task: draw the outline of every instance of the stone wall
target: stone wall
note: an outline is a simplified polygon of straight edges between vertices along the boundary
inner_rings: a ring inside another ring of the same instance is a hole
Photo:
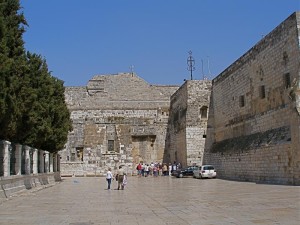
[[[67,104],[71,112],[71,118],[73,122],[73,131],[69,133],[68,140],[66,147],[61,153],[62,157],[61,171],[63,176],[71,175],[80,176],[97,176],[105,174],[108,168],[117,169],[119,165],[124,166],[127,173],[131,174],[135,173],[136,164],[140,162],[150,163],[155,161],[162,162],[165,143],[166,130],[169,113],[170,97],[178,88],[178,86],[168,86],[150,85],[135,74],[131,73],[123,73],[112,75],[98,75],[92,78],[88,83],[86,87],[67,87],[65,94]]]
[[[120,165],[125,166],[127,173],[133,174],[137,163],[142,162],[149,163],[153,161],[170,163],[174,161],[179,162],[184,166],[189,165],[214,164],[218,171],[218,176],[223,178],[261,182],[292,184],[300,184],[299,126],[300,122],[300,85],[299,81],[300,73],[299,35],[300,23],[299,13],[294,13],[219,75],[212,81],[187,80],[181,87],[150,85],[135,74],[127,73],[112,75],[98,75],[92,78],[85,87],[66,87],[66,101],[71,112],[74,129],[69,135],[66,147],[62,152],[62,175],[90,176],[104,175],[108,167],[115,169]]]
[[[202,164],[204,148],[206,136],[206,131],[208,115],[208,111],[211,88],[211,81],[205,80],[187,80],[185,83],[178,91],[171,96],[170,115],[168,125],[168,129],[165,150],[164,162],[168,162],[172,163],[175,161],[182,164],[183,166],[192,165],[200,165]]]
[[[208,124],[208,134],[211,138],[207,140],[205,149],[211,149],[205,152],[205,158],[204,163],[215,164],[219,177],[253,181],[257,182],[261,181],[275,183],[300,184],[299,121],[299,94],[300,60],[299,43],[300,13],[294,13],[218,76],[213,81],[211,100],[211,107]]]

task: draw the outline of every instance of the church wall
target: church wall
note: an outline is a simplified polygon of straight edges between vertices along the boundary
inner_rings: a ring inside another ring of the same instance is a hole
[[[166,128],[168,119],[170,96],[179,88],[175,86],[162,86],[150,85],[146,82],[134,74],[124,73],[126,74],[108,75],[99,75],[92,78],[88,83],[86,87],[67,87],[65,94],[67,104],[71,112],[71,118],[73,122],[73,131],[69,133],[68,140],[66,147],[61,153],[62,158],[61,163],[62,176],[72,175],[79,176],[96,176],[103,175],[108,168],[117,169],[119,165],[123,165],[129,174],[135,173],[135,165],[141,162],[150,163],[154,161],[162,162],[165,140]]]
[[[171,98],[170,113],[166,143],[164,161],[173,163],[175,161],[183,166],[196,165],[201,165],[202,163],[206,133],[207,119],[209,103],[209,99],[211,88],[211,81],[205,80],[190,80],[185,82],[185,83]]]
[[[210,150],[205,153],[205,163],[216,165],[219,176],[223,178],[275,183],[300,184],[299,125],[299,111],[297,107],[299,95],[300,56],[299,51],[299,13],[295,13],[282,23],[218,76],[213,80],[211,104],[212,108],[208,123],[211,128],[208,133],[212,136],[206,144],[205,148]]]

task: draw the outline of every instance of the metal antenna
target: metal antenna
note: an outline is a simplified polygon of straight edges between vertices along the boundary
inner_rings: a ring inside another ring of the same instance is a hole
[[[203,63],[203,59],[201,59],[202,67],[202,75],[204,81],[204,74]]]
[[[189,57],[187,59],[187,66],[188,64],[187,70],[191,72],[191,80],[193,80],[193,78],[192,74],[195,69],[194,64],[195,66],[195,61],[193,57],[192,56],[192,51],[187,52],[189,53]]]
[[[211,76],[210,65],[209,56],[207,56],[208,60],[208,71],[210,78]]]
[[[130,67],[131,74],[133,77],[134,71],[134,69],[133,71],[134,67],[132,64]]]

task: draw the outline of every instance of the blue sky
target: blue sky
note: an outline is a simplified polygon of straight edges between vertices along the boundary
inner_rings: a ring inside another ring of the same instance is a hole
[[[294,12],[300,10],[300,0],[250,0],[246,1],[238,0],[37,0],[21,0],[22,10],[29,25],[23,37],[26,50],[42,55],[46,60],[52,75],[64,81],[66,86],[85,86],[94,75],[103,74],[114,74],[122,72],[129,72],[132,64],[136,74],[151,84],[172,85],[182,85],[184,79],[190,79],[190,73],[187,69],[188,52],[192,50],[195,63],[195,70],[193,74],[193,79],[200,79],[204,76],[213,79],[254,45],[265,35],[269,33],[284,20]]]

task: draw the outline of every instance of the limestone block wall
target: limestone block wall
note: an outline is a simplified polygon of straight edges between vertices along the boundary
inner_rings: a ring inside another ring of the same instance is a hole
[[[188,82],[188,96],[187,103],[188,105],[186,117],[186,128],[187,150],[187,165],[202,165],[203,160],[204,148],[206,140],[208,114],[209,112],[209,108],[211,89],[211,81],[205,80],[198,81]]]
[[[191,80],[185,82],[171,98],[170,112],[165,151],[164,161],[173,163],[173,161],[180,162],[183,166],[192,165],[200,165],[202,164],[206,133],[211,87],[211,81],[205,80]]]
[[[299,174],[295,174],[295,176],[287,176],[287,174],[292,174],[295,172],[291,166],[292,160],[292,152],[285,152],[281,149],[289,149],[291,146],[288,144],[282,144],[278,146],[265,146],[257,149],[253,149],[249,151],[243,152],[221,153],[217,153],[210,155],[209,161],[214,162],[217,172],[218,176],[225,179],[238,180],[249,181],[259,183],[285,184],[289,184],[300,185],[296,181],[300,179]]]
[[[219,175],[228,178],[256,181],[265,180],[269,182],[280,183],[299,184],[300,165],[299,142],[299,113],[297,107],[298,103],[300,70],[299,31],[300,18],[298,12],[293,14],[260,41],[240,58],[213,80],[211,100],[211,112],[208,123],[213,128],[209,130],[209,137],[205,148],[210,150],[205,153],[205,163],[214,164],[217,168]]]
[[[166,86],[150,85],[146,82],[134,74],[123,73],[114,75],[98,75],[93,77],[85,88],[72,87],[66,88],[65,96],[67,104],[71,112],[71,118],[73,122],[73,131],[69,133],[68,140],[66,147],[61,153],[62,157],[62,175],[88,176],[99,175],[103,175],[109,167],[115,170],[119,165],[123,165],[130,174],[135,173],[135,165],[141,162],[150,163],[155,161],[162,162],[165,143],[166,130],[169,114],[170,97],[178,88],[178,86]]]

